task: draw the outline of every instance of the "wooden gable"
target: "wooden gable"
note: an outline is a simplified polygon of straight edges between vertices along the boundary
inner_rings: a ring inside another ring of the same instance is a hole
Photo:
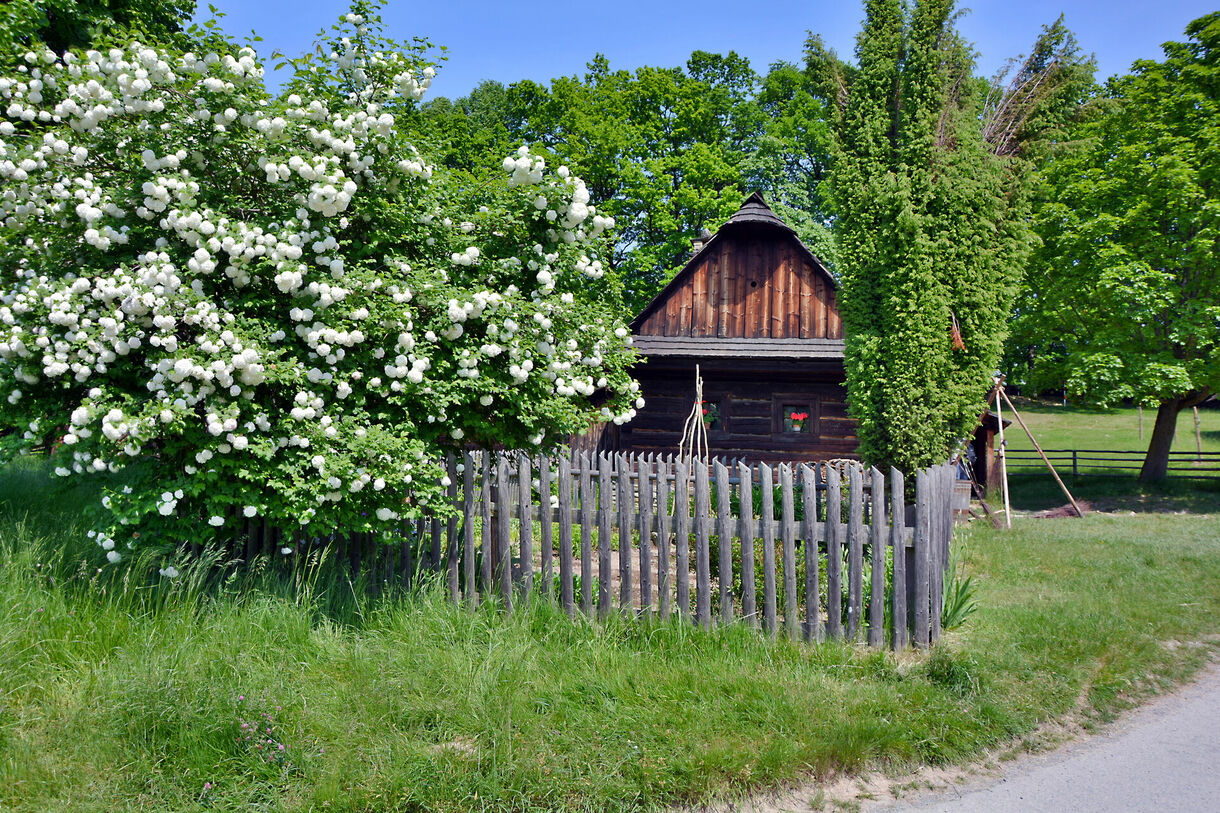
[[[635,334],[643,336],[761,339],[842,339],[842,326],[837,307],[836,284],[832,276],[786,224],[769,209],[759,194],[755,192],[723,227],[701,247],[681,271],[631,324]]]

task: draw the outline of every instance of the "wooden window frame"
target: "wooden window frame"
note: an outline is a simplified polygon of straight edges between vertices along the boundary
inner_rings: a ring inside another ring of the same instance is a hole
[[[730,407],[731,399],[729,393],[723,393],[719,395],[704,393],[704,401],[716,404],[719,410],[720,427],[716,429],[707,426],[707,433],[709,438],[719,438],[730,434]]]
[[[821,397],[807,392],[800,393],[772,393],[772,436],[776,441],[798,443],[803,439],[814,439],[821,436]],[[784,430],[784,420],[785,406],[796,406],[808,412],[808,432],[788,432]]]

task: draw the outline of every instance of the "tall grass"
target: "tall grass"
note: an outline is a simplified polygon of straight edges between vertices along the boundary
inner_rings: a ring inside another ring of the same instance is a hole
[[[1204,657],[1200,648],[1163,645],[1220,631],[1220,521],[1215,517],[1173,517],[1160,524],[1097,517],[1072,524],[1023,522],[1014,533],[973,535],[971,568],[981,609],[930,658],[875,653],[843,645],[809,646],[775,642],[739,627],[705,633],[688,625],[572,621],[543,600],[506,618],[493,603],[474,611],[449,606],[439,585],[376,598],[323,561],[294,573],[267,566],[240,569],[216,559],[188,567],[170,584],[156,575],[157,561],[139,561],[127,568],[102,567],[77,517],[89,490],[58,490],[37,467],[0,472],[0,809],[24,811],[181,810],[642,810],[867,766],[960,761],[1076,706],[1106,716],[1140,693],[1186,675]]]

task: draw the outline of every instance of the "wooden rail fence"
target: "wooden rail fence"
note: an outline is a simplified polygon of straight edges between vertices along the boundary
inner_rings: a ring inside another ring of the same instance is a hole
[[[477,451],[448,459],[450,512],[442,516],[414,521],[378,540],[368,533],[343,539],[352,569],[380,583],[409,584],[425,573],[442,574],[451,600],[474,606],[495,596],[506,611],[539,598],[558,601],[567,613],[603,619],[616,609],[626,617],[668,619],[674,614],[700,625],[743,623],[794,639],[867,641],[872,647],[926,647],[939,638],[943,584],[952,534],[953,466],[944,464],[916,473],[914,506],[904,504],[904,475],[863,469],[859,463],[775,465],[715,460],[708,466],[660,456],[562,454],[554,457]],[[273,550],[285,541],[273,529],[251,526],[246,553]],[[332,540],[292,540],[297,547],[326,544]]]
[[[1101,475],[1121,475],[1128,472],[1138,472],[1142,467],[1146,454],[1141,451],[1078,449],[1044,449],[1046,456],[1060,473],[1071,472],[1072,476]],[[1168,471],[1171,476],[1193,479],[1207,479],[1220,478],[1220,452],[1170,451]],[[1010,475],[1027,475],[1046,473],[1045,464],[1035,451],[1007,449],[1006,454],[1006,464]]]

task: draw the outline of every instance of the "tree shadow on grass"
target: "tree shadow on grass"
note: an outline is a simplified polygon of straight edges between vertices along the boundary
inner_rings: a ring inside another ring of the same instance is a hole
[[[1220,478],[1207,480],[1201,479],[1170,478],[1159,484],[1142,484],[1132,476],[1101,476],[1068,478],[1064,480],[1075,499],[1090,502],[1095,510],[1109,512],[1162,513],[1167,512],[1201,514],[1220,513]],[[1048,474],[1013,477],[1010,481],[1010,500],[1014,509],[1025,511],[1044,511],[1064,505],[1067,501],[1061,489]]]

